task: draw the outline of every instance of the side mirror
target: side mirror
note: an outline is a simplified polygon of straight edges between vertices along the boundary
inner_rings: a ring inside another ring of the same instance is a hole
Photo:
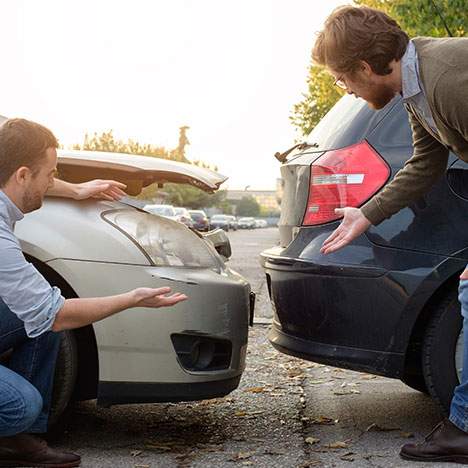
[[[231,257],[232,253],[230,242],[228,237],[225,231],[219,228],[206,233],[202,233],[203,238],[211,242],[214,246],[216,250],[224,259],[226,261]]]

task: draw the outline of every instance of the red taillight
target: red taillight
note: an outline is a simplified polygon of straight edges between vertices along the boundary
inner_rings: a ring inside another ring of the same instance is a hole
[[[390,169],[385,160],[365,141],[346,148],[326,152],[311,165],[311,171],[309,195],[306,211],[302,225],[314,225],[326,223],[341,218],[334,213],[335,208],[350,207],[358,207],[362,205],[384,186],[390,175]]]

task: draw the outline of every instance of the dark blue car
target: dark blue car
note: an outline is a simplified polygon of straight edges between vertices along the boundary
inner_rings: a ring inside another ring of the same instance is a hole
[[[311,147],[288,158],[281,168],[284,187],[280,223],[280,245],[264,251],[261,257],[274,310],[274,321],[269,337],[272,344],[282,352],[316,362],[400,379],[411,387],[429,394],[447,411],[462,365],[462,347],[460,307],[457,300],[458,277],[468,263],[468,165],[451,153],[446,174],[429,193],[378,226],[374,227],[343,249],[325,256],[320,253],[321,244],[340,224],[333,210],[338,207],[361,206],[389,182],[412,154],[412,138],[407,115],[400,98],[396,98],[380,111],[372,111],[363,100],[345,95],[315,128],[308,138]]]

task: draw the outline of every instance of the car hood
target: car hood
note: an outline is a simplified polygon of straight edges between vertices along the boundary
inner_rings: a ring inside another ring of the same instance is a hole
[[[59,177],[64,180],[75,183],[82,182],[97,178],[104,179],[114,179],[127,184],[126,192],[130,195],[134,196],[139,194],[143,188],[154,183],[163,184],[168,182],[189,184],[208,192],[215,192],[223,182],[227,180],[226,177],[214,171],[194,165],[153,157],[130,154],[90,151],[58,150],[58,165]]]

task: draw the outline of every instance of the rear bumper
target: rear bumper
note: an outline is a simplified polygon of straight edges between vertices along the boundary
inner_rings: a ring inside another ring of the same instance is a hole
[[[275,247],[261,253],[261,262],[265,272],[274,314],[274,322],[269,339],[275,347],[284,353],[325,364],[399,378],[405,373],[405,357],[417,319],[427,303],[437,289],[459,272],[461,263],[452,258],[441,256],[377,246],[369,242],[366,236],[362,236],[345,249],[326,256],[320,254],[320,247],[334,226],[301,229],[293,242],[285,248]]]
[[[304,339],[294,336],[282,332],[278,323],[274,323],[268,336],[271,343],[278,351],[290,355],[303,359],[337,367],[344,368],[386,376],[399,378],[402,376],[401,371],[404,366],[405,355],[401,353],[392,353],[342,346],[331,344],[315,342],[308,339]]]

